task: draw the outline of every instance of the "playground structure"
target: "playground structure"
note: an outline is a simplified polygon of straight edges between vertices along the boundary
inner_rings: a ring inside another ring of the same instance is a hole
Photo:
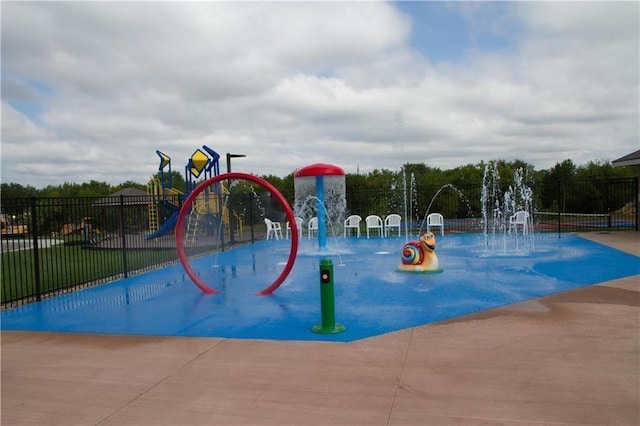
[[[93,232],[93,225],[91,217],[83,217],[80,222],[81,223],[75,224],[67,223],[62,226],[62,235],[65,236],[76,234],[81,234],[89,232]]]
[[[149,230],[148,240],[156,238],[174,231],[183,202],[199,183],[219,175],[219,154],[204,144],[201,149],[196,149],[189,159],[185,167],[186,194],[172,186],[171,157],[158,150],[156,152],[160,159],[159,170],[159,177],[152,177],[147,185],[147,193],[152,199],[148,206]],[[223,184],[216,184],[199,193],[198,197],[192,200],[192,208],[187,223],[185,238],[188,242],[195,242],[201,232],[205,232],[210,236],[222,227],[232,241],[235,234],[243,234],[243,216],[235,213],[231,214],[224,200],[229,191]],[[201,223],[206,224],[206,229],[202,229]],[[198,180],[201,176],[205,180]]]
[[[16,220],[15,216],[11,217],[5,214],[0,214],[0,232],[3,237],[23,237],[28,234],[28,230],[27,226]]]

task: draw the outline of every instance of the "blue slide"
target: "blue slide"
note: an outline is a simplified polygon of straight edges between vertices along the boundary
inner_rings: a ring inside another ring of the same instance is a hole
[[[178,219],[179,214],[179,210],[174,212],[170,218],[164,222],[160,228],[146,237],[146,240],[150,240],[164,235],[172,231],[173,231]]]

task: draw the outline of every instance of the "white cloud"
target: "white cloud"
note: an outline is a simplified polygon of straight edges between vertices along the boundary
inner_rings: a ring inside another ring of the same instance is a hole
[[[461,61],[432,63],[409,43],[411,20],[390,3],[334,2],[302,3],[278,2],[113,3],[109,2],[9,2],[2,5],[2,181],[41,185],[71,181],[105,180],[116,184],[129,179],[144,182],[157,170],[156,148],[173,157],[173,168],[180,171],[193,151],[205,144],[224,156],[225,151],[248,155],[234,161],[234,170],[283,176],[312,162],[332,162],[351,172],[383,168],[397,169],[405,162],[423,162],[436,167],[448,168],[495,158],[520,158],[544,169],[568,157],[578,164],[594,159],[613,159],[639,148],[638,43],[638,3],[562,3],[446,4],[462,16],[479,38],[483,32],[508,37],[508,48],[486,51],[477,45]]]

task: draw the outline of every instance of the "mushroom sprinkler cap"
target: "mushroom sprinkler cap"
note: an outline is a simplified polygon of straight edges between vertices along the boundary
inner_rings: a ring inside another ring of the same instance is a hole
[[[316,163],[305,167],[297,171],[294,175],[294,177],[305,177],[328,176],[344,176],[345,174],[344,170],[337,166],[329,164],[323,163]]]

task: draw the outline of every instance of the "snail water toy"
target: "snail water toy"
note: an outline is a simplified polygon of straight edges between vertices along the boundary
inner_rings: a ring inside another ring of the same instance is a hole
[[[442,272],[442,269],[439,268],[437,256],[435,252],[436,244],[435,237],[432,232],[427,232],[422,235],[418,241],[413,241],[409,242],[403,246],[401,256],[402,262],[398,266],[398,271],[417,272]]]

